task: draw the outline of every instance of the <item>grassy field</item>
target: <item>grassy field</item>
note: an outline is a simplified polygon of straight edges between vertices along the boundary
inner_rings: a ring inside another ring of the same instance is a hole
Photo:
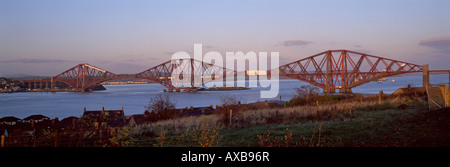
[[[186,117],[156,122],[151,124],[130,128],[131,146],[146,146],[166,147],[177,146],[210,147],[220,146],[227,147],[337,147],[383,147],[388,146],[401,147],[424,146],[450,146],[450,140],[450,110],[443,109],[434,111],[428,111],[428,104],[424,96],[397,96],[385,98],[380,104],[375,96],[359,99],[334,101],[313,106],[301,106],[238,111],[233,114],[231,124],[226,122],[223,114],[217,113],[193,117]]]

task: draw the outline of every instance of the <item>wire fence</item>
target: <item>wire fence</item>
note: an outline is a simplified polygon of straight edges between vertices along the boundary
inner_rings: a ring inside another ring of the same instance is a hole
[[[450,98],[449,83],[445,84],[438,84],[428,85],[426,88],[428,99],[429,106],[429,110],[433,110],[448,107],[450,107]]]

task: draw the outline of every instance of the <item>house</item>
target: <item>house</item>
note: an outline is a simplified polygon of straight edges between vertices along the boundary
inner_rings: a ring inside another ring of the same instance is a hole
[[[112,127],[122,127],[127,125],[127,119],[124,117],[115,117],[108,119],[106,122],[107,126]]]
[[[92,117],[104,117],[102,116],[111,117],[124,117],[124,112],[123,105],[121,110],[105,110],[103,106],[102,109],[103,110],[97,110],[87,111],[85,106],[84,109],[83,116]]]
[[[149,121],[149,119],[143,114],[138,114],[134,115],[128,116],[129,117],[128,120],[128,126],[132,126],[132,127],[134,126],[141,125]]]
[[[180,110],[181,115],[195,116],[205,114],[211,114],[214,110],[214,108],[210,106],[211,107],[195,107],[191,106],[190,108],[180,109],[176,109],[179,110]]]
[[[40,115],[32,115],[27,117],[22,120],[25,122],[32,123],[32,122],[36,123],[44,121],[50,120],[50,118],[39,114]]]
[[[6,117],[0,118],[0,124],[9,125],[15,125],[23,120],[20,119],[12,116],[10,116]]]
[[[70,116],[72,117],[68,117],[63,119],[59,122],[59,126],[62,127],[71,127],[69,126],[73,127],[78,123],[79,119],[78,117]]]

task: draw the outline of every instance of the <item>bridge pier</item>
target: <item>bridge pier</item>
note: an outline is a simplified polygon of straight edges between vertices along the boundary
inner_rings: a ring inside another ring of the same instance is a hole
[[[343,93],[352,93],[352,92],[351,88],[343,88],[338,90],[340,91],[338,92]]]
[[[28,82],[28,89],[31,90],[31,89],[32,85],[31,87],[32,83],[30,82]]]
[[[323,89],[323,93],[329,94],[330,93],[334,93],[337,91],[334,89]]]
[[[176,88],[176,92],[180,92],[180,88]]]
[[[55,82],[53,78],[53,75],[51,78],[51,82],[50,80],[51,84],[51,89],[54,89],[55,87]]]

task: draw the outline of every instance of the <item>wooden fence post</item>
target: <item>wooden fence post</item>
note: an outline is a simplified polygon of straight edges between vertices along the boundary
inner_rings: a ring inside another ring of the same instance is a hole
[[[55,136],[54,147],[58,147],[58,132],[55,132]]]
[[[38,137],[34,136],[33,145],[33,147],[36,147],[37,142],[36,144],[37,140],[37,138]]]
[[[1,147],[5,147],[5,136],[3,135],[1,135]]]
[[[379,104],[381,104],[382,100],[383,93],[382,89],[379,93]]]
[[[230,110],[229,119],[229,124],[231,127],[232,121],[232,110]]]

